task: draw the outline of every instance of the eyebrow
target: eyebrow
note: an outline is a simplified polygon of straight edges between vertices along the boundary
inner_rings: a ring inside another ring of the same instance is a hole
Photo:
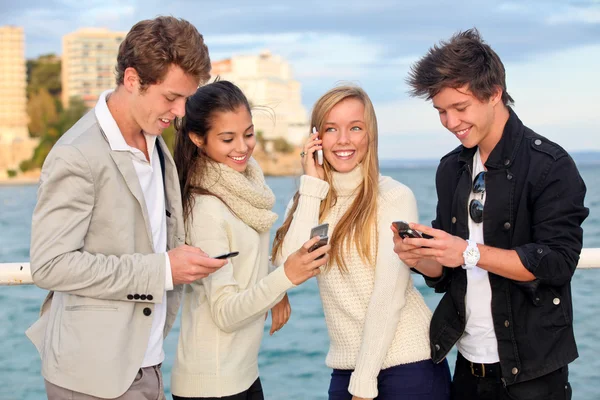
[[[179,97],[189,97],[182,94],[175,92],[169,90],[168,93],[171,95]]]
[[[468,101],[470,100],[465,100],[465,101],[454,103],[449,106],[449,108],[455,108],[463,106],[470,102]],[[434,108],[439,110],[442,109],[442,108],[435,105],[433,105],[433,109]]]
[[[351,123],[349,124],[359,123],[364,123],[362,124],[366,123],[362,120],[354,120],[349,122]],[[326,122],[323,124],[337,125],[337,123],[333,122]]]
[[[232,135],[236,133],[234,132],[229,131],[225,131],[220,133],[219,132],[218,136],[226,134],[232,134]],[[246,128],[244,132],[246,132],[255,126],[252,124]]]

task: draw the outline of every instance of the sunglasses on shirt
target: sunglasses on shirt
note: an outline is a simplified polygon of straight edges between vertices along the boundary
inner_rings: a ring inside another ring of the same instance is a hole
[[[476,223],[482,223],[483,219],[484,204],[480,200],[476,199],[472,199],[469,206],[469,214],[472,220]],[[483,200],[483,194],[485,191],[485,179],[486,171],[482,171],[476,175],[473,184],[472,192],[476,194],[482,193],[481,197]]]

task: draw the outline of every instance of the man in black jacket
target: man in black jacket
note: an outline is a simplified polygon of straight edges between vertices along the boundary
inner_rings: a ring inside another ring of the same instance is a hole
[[[578,261],[582,246],[582,223],[590,211],[583,205],[586,188],[571,157],[561,147],[523,125],[510,106],[513,101],[506,91],[505,70],[500,58],[481,38],[476,29],[455,34],[449,41],[434,47],[412,67],[408,80],[413,94],[431,100],[443,124],[462,144],[442,158],[436,176],[438,203],[433,228],[412,223],[410,227],[432,237],[428,239],[403,239],[394,234],[395,251],[404,262],[425,276],[427,284],[444,295],[433,316],[430,332],[432,360],[440,363],[456,343],[458,350],[452,390],[453,399],[510,399],[527,400],[571,399],[571,388],[568,381],[568,364],[578,357],[572,323],[573,317],[570,282]]]

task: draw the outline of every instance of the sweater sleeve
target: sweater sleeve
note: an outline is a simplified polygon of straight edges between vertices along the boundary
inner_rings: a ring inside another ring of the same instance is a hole
[[[401,311],[405,304],[406,291],[410,278],[410,270],[398,257],[393,250],[393,233],[390,228],[392,222],[396,220],[418,221],[418,214],[416,200],[411,190],[402,185],[382,194],[378,222],[378,235],[377,256],[374,283],[374,287],[367,310],[360,349],[357,357],[355,369],[351,376],[350,383],[348,388],[349,392],[355,396],[372,399],[378,396],[377,383],[377,378],[396,332],[400,317]]]
[[[205,290],[214,323],[223,331],[230,333],[242,327],[267,311],[276,303],[287,290],[295,286],[287,277],[283,267],[278,268],[249,288],[243,289],[234,277],[232,259],[225,266],[207,277],[193,283],[191,285],[203,285]],[[195,213],[188,233],[191,245],[198,247],[209,254],[221,254],[231,251],[229,237],[231,230],[226,221],[215,218],[207,207],[202,207],[203,211]],[[244,265],[241,267],[258,268],[254,265]],[[243,263],[245,259],[235,260]]]
[[[317,178],[306,175],[303,175],[300,181],[298,206],[294,213],[291,224],[282,244],[282,249],[274,261],[274,265],[282,265],[289,255],[298,250],[306,241],[310,239],[310,230],[319,223],[319,211],[321,202],[326,196],[329,190],[329,183]],[[293,199],[288,205],[286,212],[286,219],[293,203]]]

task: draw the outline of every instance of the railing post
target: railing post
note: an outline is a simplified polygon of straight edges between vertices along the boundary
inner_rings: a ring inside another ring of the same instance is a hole
[[[33,284],[29,263],[7,263],[5,264],[0,264],[0,286],[7,285],[24,285]]]

